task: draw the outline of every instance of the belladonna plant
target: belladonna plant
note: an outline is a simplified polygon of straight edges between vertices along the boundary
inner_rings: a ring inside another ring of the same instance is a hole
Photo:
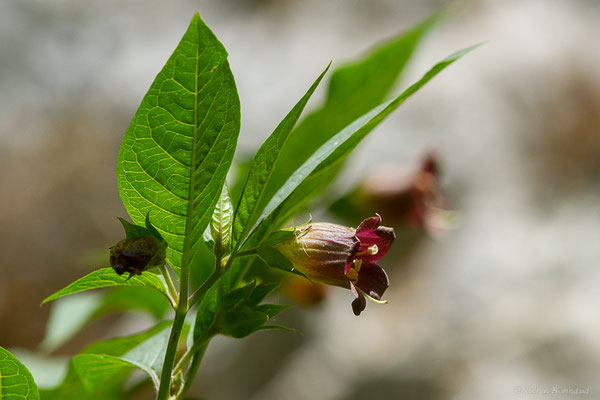
[[[65,378],[57,387],[41,390],[42,398],[108,400],[136,397],[136,388],[153,384],[157,399],[185,399],[211,339],[218,334],[241,338],[259,330],[282,328],[270,321],[287,306],[262,302],[277,286],[277,281],[257,275],[251,267],[258,258],[269,266],[303,274],[311,280],[350,289],[356,297],[352,304],[355,315],[364,310],[366,297],[380,302],[389,284],[387,274],[376,263],[385,255],[395,237],[392,229],[381,226],[379,216],[367,218],[355,229],[329,223],[313,223],[283,232],[283,225],[331,182],[352,150],[382,121],[437,74],[476,46],[464,49],[440,61],[403,92],[384,101],[421,39],[440,18],[434,17],[374,48],[361,58],[333,70],[325,103],[297,125],[302,111],[330,67],[325,69],[261,146],[247,168],[238,168],[238,181],[232,183],[231,194],[226,179],[232,165],[240,128],[240,102],[225,48],[197,13],[171,56],[152,83],[123,138],[117,164],[118,191],[132,222],[121,220],[127,236],[110,250],[111,267],[97,269],[45,299],[44,303],[57,298],[95,288],[121,285],[125,291],[141,287],[156,295],[165,307],[172,309],[171,316],[146,331],[125,338],[93,344],[72,358]],[[30,374],[11,354],[0,348],[0,375],[12,380],[1,379],[0,397],[38,399],[40,394]],[[135,298],[136,307],[151,307],[144,294],[138,291],[123,303],[122,310]],[[141,369],[146,374],[130,376],[133,369]]]

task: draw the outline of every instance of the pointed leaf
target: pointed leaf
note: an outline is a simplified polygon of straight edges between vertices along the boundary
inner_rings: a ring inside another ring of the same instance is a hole
[[[93,289],[112,286],[145,286],[153,288],[162,294],[168,299],[168,297],[165,286],[161,278],[157,275],[147,271],[142,273],[142,275],[135,275],[128,279],[121,275],[117,275],[112,268],[102,268],[91,273],[81,278],[43,300],[42,304],[55,299],[71,294]]]
[[[293,264],[278,250],[272,247],[259,248],[258,257],[266,263],[270,267],[280,269],[284,271],[293,273],[308,279],[308,277],[304,274],[295,268]]]
[[[13,400],[39,400],[40,398],[37,386],[31,374],[25,366],[20,361],[4,348],[0,347],[0,399]]]
[[[127,341],[120,340],[118,351],[108,348],[112,354],[100,354],[95,352],[101,349],[97,346],[92,353],[89,349],[73,357],[73,365],[86,389],[92,393],[115,377],[128,374],[133,367],[140,368],[150,376],[157,388],[159,384],[159,378],[170,332],[170,324],[160,324],[144,334],[135,335]],[[114,354],[123,352],[127,350],[124,354]]]
[[[248,176],[236,213],[234,225],[234,241],[237,243],[240,239],[243,240],[262,210],[261,206],[263,197],[282,149],[308,101],[321,81],[328,69],[330,65],[325,69],[301,99],[279,124],[275,130],[263,144],[258,151],[249,169]]]
[[[268,315],[263,312],[253,310],[247,306],[239,310],[230,312],[226,314],[219,320],[218,331],[222,334],[236,338],[242,338],[257,330],[269,320]]]
[[[88,393],[92,393],[97,392],[99,388],[105,385],[111,381],[113,377],[125,375],[132,371],[134,367],[132,364],[117,357],[103,354],[78,354],[73,357],[73,365],[80,378],[83,385]]]
[[[163,321],[151,328],[142,332],[127,336],[119,337],[114,338],[93,343],[85,348],[80,354],[105,354],[119,357],[124,355],[142,343],[171,327],[172,321]]]
[[[388,94],[403,72],[407,63],[411,58],[419,44],[444,15],[443,11],[410,29],[385,42],[379,44],[364,55],[334,70],[331,77],[326,100],[322,107],[314,111],[301,121],[291,134],[272,173],[272,178],[263,198],[268,201],[286,181],[317,149],[345,127],[384,101]],[[264,208],[266,202],[260,206]]]
[[[334,136],[317,150],[287,181],[275,194],[252,229],[251,234],[263,223],[270,228],[274,228],[303,204],[301,199],[309,195],[312,190],[323,182],[314,177],[318,174],[327,174],[327,168],[334,167],[356,147],[361,140],[392,112],[396,109],[441,71],[464,55],[480,45],[475,45],[457,52],[449,56],[435,65],[418,81],[394,99],[380,105],[358,119]],[[293,193],[295,202],[287,201]]]
[[[123,365],[121,370],[114,369],[115,374],[109,379],[103,380],[104,384],[97,386],[92,382],[87,382],[87,388],[82,380],[78,372],[75,368],[73,359],[69,365],[66,376],[59,386],[48,390],[42,390],[42,399],[47,400],[82,399],[91,400],[123,400],[123,396],[122,391],[123,385],[133,367],[130,365]],[[117,357],[123,355],[141,343],[171,326],[170,322],[165,321],[146,331],[129,336],[116,338],[104,341],[96,342],[84,349],[80,355],[85,354],[102,354],[109,356]],[[85,376],[85,368],[80,363],[80,369]],[[92,387],[96,387],[96,391],[91,392],[87,390]]]
[[[148,236],[152,236],[156,239],[158,243],[164,242],[164,239],[156,229],[151,223],[149,219],[149,213],[145,220],[145,226],[141,226],[133,224],[129,222],[122,218],[118,218],[124,228],[126,234],[126,238],[136,238]]]
[[[246,303],[250,306],[255,306],[259,304],[265,297],[279,287],[279,283],[263,283],[255,287],[250,297]]]
[[[274,317],[278,314],[287,309],[291,307],[290,305],[270,304],[262,304],[255,307],[253,308],[257,311],[259,311],[265,313],[269,318],[270,319]]]
[[[256,330],[280,330],[302,335],[302,332],[296,329],[280,325],[263,325]]]
[[[49,353],[55,350],[64,344],[85,326],[90,320],[103,301],[103,296],[99,293],[82,293],[76,296],[71,296],[59,299],[52,306],[46,327],[46,334],[40,346],[43,350]]]
[[[178,46],[152,84],[135,115],[121,145],[117,170],[119,190],[123,202],[132,220],[141,226],[147,214],[151,213],[154,225],[168,243],[167,258],[172,266],[179,269],[184,251],[192,250],[200,240],[210,221],[234,153],[240,126],[240,105],[233,77],[227,59],[227,51],[196,13]]]
[[[221,283],[221,280],[211,287],[206,293],[200,302],[196,312],[196,316],[194,324],[193,337],[195,341],[207,332],[212,329],[216,320],[220,305],[219,302],[219,287]]]
[[[158,320],[163,317],[170,308],[168,300],[152,288],[139,286],[130,286],[126,287],[117,287],[106,292],[84,292],[71,296],[67,296],[59,299],[53,303],[48,321],[46,325],[46,334],[39,347],[48,353],[52,352],[68,341],[93,321],[102,316],[112,312],[135,311],[146,312]]]
[[[285,230],[279,230],[272,232],[261,242],[261,246],[266,247],[274,246],[279,243],[291,238],[294,234],[294,229],[287,229]]]

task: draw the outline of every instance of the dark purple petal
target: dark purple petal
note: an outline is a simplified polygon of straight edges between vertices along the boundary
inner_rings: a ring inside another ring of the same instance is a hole
[[[361,268],[360,268],[358,280],[353,284],[366,294],[377,300],[381,300],[382,297],[385,291],[389,286],[389,280],[385,271],[376,264],[363,261]]]
[[[378,249],[377,253],[372,255],[368,254],[363,254],[359,256],[360,259],[371,262],[377,262],[387,253],[396,236],[393,228],[380,226],[381,218],[377,213],[376,216],[364,219],[357,229],[355,236],[359,239],[360,243],[359,253],[363,253],[368,252],[370,246],[377,245]]]
[[[355,286],[351,283],[350,284],[350,288],[353,294],[354,294],[356,298],[352,302],[352,307],[353,311],[356,316],[359,316],[361,313],[366,307],[366,300],[364,296],[356,290]]]

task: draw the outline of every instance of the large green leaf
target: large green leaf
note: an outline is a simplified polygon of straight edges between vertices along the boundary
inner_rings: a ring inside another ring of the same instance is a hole
[[[53,303],[48,321],[46,325],[46,334],[40,346],[45,352],[51,352],[61,346],[73,337],[85,326],[99,317],[111,312],[126,311],[140,311],[148,313],[158,320],[171,308],[167,299],[152,288],[139,286],[130,286],[128,287],[117,287],[104,293],[94,292],[79,293],[73,296],[67,296],[59,299]]]
[[[123,400],[124,398],[122,386],[130,374],[123,374],[118,377],[108,381],[94,392],[89,392],[84,385],[74,367],[71,361],[65,377],[60,385],[54,388],[40,390],[42,400],[69,400],[74,399],[97,400]],[[130,371],[133,368],[129,367]]]
[[[153,288],[168,298],[165,286],[161,277],[151,272],[143,272],[142,275],[134,275],[130,278],[126,278],[121,275],[117,275],[112,268],[102,268],[91,273],[81,278],[43,300],[42,304],[55,299],[71,294],[93,289],[112,286],[144,286]]]
[[[236,213],[234,225],[234,241],[244,240],[245,236],[262,211],[260,206],[281,151],[307,103],[329,68],[328,65],[301,99],[280,123],[259,149],[249,168],[248,177],[244,187]]]
[[[8,351],[0,346],[0,399],[7,400],[39,400],[40,398],[37,387],[31,374],[23,364]]]
[[[394,99],[380,105],[358,119],[338,133],[323,145],[299,168],[295,172],[277,192],[265,208],[262,214],[253,227],[251,233],[255,231],[261,224],[265,227],[258,236],[263,236],[267,227],[275,228],[295,212],[315,189],[323,184],[324,178],[329,177],[328,172],[342,161],[358,144],[369,133],[392,112],[396,109],[441,71],[464,55],[480,45],[475,45],[457,52],[449,56],[435,65],[419,80]]]
[[[318,149],[332,137],[358,118],[383,102],[401,75],[418,45],[442,17],[445,13],[438,13],[427,20],[370,50],[364,55],[334,70],[330,81],[326,100],[322,107],[314,111],[301,121],[289,136],[288,141],[282,149],[272,173],[271,178],[262,200],[261,211],[276,192],[299,167]]]
[[[115,377],[128,373],[132,367],[140,368],[148,374],[158,389],[159,383],[159,378],[170,332],[169,325],[163,326],[163,329],[148,337],[122,355],[102,354],[86,352],[81,354],[76,355],[73,359],[73,366],[79,375],[84,386],[90,392],[94,392],[101,386]]]
[[[99,293],[90,292],[62,298],[52,304],[49,317],[46,326],[46,333],[44,338],[39,347],[48,353],[52,352],[65,343],[86,325],[87,325],[100,306],[103,300],[103,295]]]
[[[128,375],[134,367],[130,362],[123,360],[118,357],[102,354],[79,354],[73,357],[73,366],[78,375],[84,387],[88,393],[92,393],[97,392],[100,387],[109,384],[114,376]]]
[[[163,321],[151,328],[142,332],[128,336],[118,337],[93,343],[85,348],[80,354],[105,354],[119,357],[124,355],[142,343],[155,336],[163,332],[172,325],[172,321]]]
[[[171,322],[165,321],[146,331],[128,336],[115,338],[94,343],[86,348],[71,361],[67,374],[61,384],[55,388],[47,390],[42,390],[42,399],[49,400],[79,399],[100,400],[123,400],[123,385],[129,374],[136,366],[127,360],[123,360],[119,358],[156,336],[168,332]],[[76,362],[75,358],[80,356],[85,356]]]
[[[140,226],[149,212],[152,217],[153,223],[168,243],[167,259],[177,270],[182,264],[182,253],[191,251],[201,239],[203,233],[210,221],[234,154],[240,127],[240,105],[233,77],[227,59],[227,51],[196,13],[178,46],[152,84],[135,115],[121,145],[117,170],[119,190],[123,202],[132,220]]]

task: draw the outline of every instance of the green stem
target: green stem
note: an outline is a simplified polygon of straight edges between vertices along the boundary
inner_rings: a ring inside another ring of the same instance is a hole
[[[204,354],[208,344],[207,342],[206,345],[202,348],[199,351],[193,358],[190,366],[186,373],[184,381],[184,385],[177,397],[177,400],[184,399],[187,393],[191,387],[193,383],[201,362]]]
[[[211,328],[202,334],[199,338],[195,340],[193,345],[188,349],[178,362],[173,371],[174,374],[183,369],[189,361],[191,357],[195,356],[201,350],[203,352],[211,338],[216,334]]]
[[[188,304],[189,276],[189,258],[184,256],[180,274],[179,300],[177,305],[175,317],[165,355],[161,376],[159,390],[157,396],[157,400],[167,400],[170,394],[172,370],[181,333],[186,316],[189,309]],[[186,253],[184,245],[184,254]]]
[[[257,248],[253,248],[243,251],[240,252],[236,254],[235,253],[235,257],[242,257],[256,255],[258,250]]]
[[[165,264],[161,264],[159,268],[164,278],[167,285],[167,289],[171,300],[172,306],[175,308],[179,302],[179,296],[176,289],[171,276],[167,269]]]
[[[221,276],[223,275],[224,271],[220,268],[213,273],[211,277],[194,292],[189,298],[188,303],[190,308],[194,306],[199,300],[201,300],[204,295]]]
[[[159,391],[157,395],[157,400],[167,400],[170,394],[171,378],[174,361],[180,336],[187,312],[188,311],[177,311],[176,313],[165,355],[162,372],[161,375]]]

